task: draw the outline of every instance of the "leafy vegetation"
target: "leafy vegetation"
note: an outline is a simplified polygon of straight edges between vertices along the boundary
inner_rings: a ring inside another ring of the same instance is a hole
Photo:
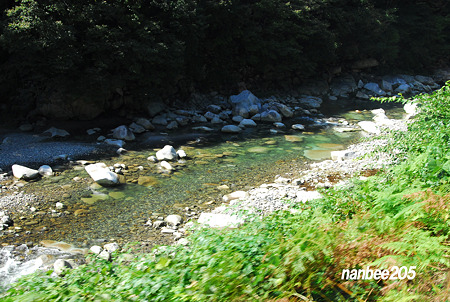
[[[409,131],[395,134],[396,140],[389,148],[400,150],[404,159],[400,164],[366,179],[354,179],[348,186],[325,191],[325,198],[298,205],[295,212],[278,212],[264,218],[257,218],[238,229],[201,229],[188,236],[191,243],[188,248],[178,246],[159,248],[154,254],[136,255],[131,261],[129,253],[116,254],[112,263],[91,257],[88,264],[68,272],[62,277],[52,277],[48,272],[25,277],[3,294],[2,301],[264,301],[446,301],[450,293],[449,271],[450,218],[449,165],[450,148],[446,134],[450,125],[448,106],[450,99],[450,82],[445,87],[431,95],[418,96],[416,100],[422,111],[409,126]],[[343,269],[365,269],[368,265],[373,269],[389,269],[395,266],[416,267],[416,276],[411,280],[341,280]]]
[[[297,85],[307,78],[327,75],[334,67],[341,66],[347,71],[356,60],[375,58],[386,68],[428,68],[448,62],[450,39],[449,34],[449,5],[444,1],[391,1],[369,0],[362,1],[348,0],[307,1],[237,0],[115,1],[66,1],[9,0],[2,2],[0,20],[0,87],[3,97],[1,102],[8,102],[21,110],[29,111],[56,97],[64,98],[69,104],[80,99],[102,106],[119,95],[133,97],[126,103],[138,107],[156,99],[171,100],[189,95],[192,91],[231,90],[240,81],[263,88],[285,88]]]

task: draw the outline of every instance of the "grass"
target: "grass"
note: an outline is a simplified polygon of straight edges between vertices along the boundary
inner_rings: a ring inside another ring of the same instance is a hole
[[[305,301],[444,301],[450,296],[449,246],[450,242],[450,148],[448,138],[450,126],[450,84],[431,95],[417,97],[421,111],[406,133],[394,133],[395,145],[389,146],[400,151],[401,163],[365,180],[353,179],[349,189],[331,189],[324,192],[324,198],[296,206],[296,215],[286,211],[276,213],[264,218],[257,217],[238,229],[202,229],[194,232],[188,237],[191,243],[188,248],[179,246],[160,248],[153,254],[133,255],[133,259],[125,252],[115,254],[111,263],[90,256],[88,264],[67,272],[63,277],[52,277],[49,272],[26,276],[0,297],[2,301]],[[416,277],[412,280],[341,280],[342,269],[362,269],[368,266],[374,269],[390,269],[394,266],[416,267]]]

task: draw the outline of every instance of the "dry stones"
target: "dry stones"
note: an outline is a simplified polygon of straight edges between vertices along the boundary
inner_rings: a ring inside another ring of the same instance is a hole
[[[19,178],[17,179],[31,180],[37,178],[39,175],[39,171],[37,170],[31,169],[24,166],[18,165],[16,164],[12,166],[12,170],[14,177]]]
[[[117,174],[109,170],[105,163],[97,163],[95,164],[87,165],[85,168],[86,171],[91,177],[94,181],[103,186],[111,186],[118,185],[119,183],[119,178]]]

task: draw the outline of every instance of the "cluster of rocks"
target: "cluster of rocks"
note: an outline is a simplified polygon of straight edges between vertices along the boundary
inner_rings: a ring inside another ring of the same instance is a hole
[[[160,216],[156,216],[149,219],[145,224],[156,229],[161,229],[161,234],[172,235],[174,240],[179,244],[183,245],[187,245],[189,243],[185,237],[186,231],[184,227],[182,227],[183,219],[180,215],[169,215],[163,219],[164,218]],[[192,216],[196,214],[191,212],[187,216]],[[189,210],[189,208],[186,209]]]
[[[91,246],[89,250],[93,253],[99,257],[97,258],[103,259],[110,262],[112,253],[119,250],[120,249],[119,245],[115,242],[111,242],[113,243],[104,244],[103,247],[102,247],[98,245]]]

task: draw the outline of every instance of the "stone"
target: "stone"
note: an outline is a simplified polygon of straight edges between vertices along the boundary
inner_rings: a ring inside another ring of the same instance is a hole
[[[194,122],[204,123],[208,121],[204,116],[200,115],[195,115],[193,118]]]
[[[282,120],[282,118],[280,114],[274,110],[269,110],[261,113],[260,120],[266,122],[281,122]]]
[[[184,151],[185,150],[179,149],[177,152],[178,157],[181,158],[186,158],[187,156],[186,152]]]
[[[169,162],[165,161],[161,161],[160,166],[161,164],[161,167],[165,169],[170,171],[174,169],[172,165]]]
[[[164,227],[161,229],[161,233],[164,234],[172,234],[176,231],[175,230],[170,228]]]
[[[114,146],[119,148],[123,148],[123,147],[125,143],[123,140],[113,139],[105,139],[104,141],[106,144]]]
[[[50,128],[43,132],[44,135],[50,135],[50,137],[66,137],[71,135],[65,130],[61,129],[60,129],[53,127]]]
[[[229,194],[223,196],[223,198],[222,198],[224,202],[228,202],[232,200],[239,199],[245,199],[249,197],[249,193],[245,191],[236,191]]]
[[[39,177],[39,171],[23,166],[15,164],[12,166],[12,170],[14,177],[28,181],[29,180],[35,179]]]
[[[215,117],[211,120],[211,124],[222,124],[225,122],[217,116]]]
[[[43,165],[39,167],[38,171],[40,175],[45,176],[51,176],[53,175],[53,171],[51,167],[47,165]]]
[[[62,275],[65,270],[73,268],[70,262],[66,260],[62,259],[58,259],[54,262],[53,266],[54,270],[54,273],[58,275]]]
[[[165,221],[159,220],[155,220],[157,221],[153,222],[152,227],[153,225],[153,228],[157,229],[162,227],[165,226],[166,222],[165,224]]]
[[[407,118],[413,117],[418,114],[419,110],[417,104],[418,103],[409,102],[405,104],[403,108],[406,114],[407,114]]]
[[[391,83],[387,81],[383,80],[382,79],[381,88],[382,89],[386,91],[393,91],[393,88]]]
[[[320,107],[323,102],[323,101],[321,98],[312,96],[303,96],[299,99],[299,103],[303,106],[308,107],[306,108],[311,108],[315,109],[320,108]]]
[[[55,204],[55,208],[59,210],[61,210],[67,207],[63,204],[64,203],[58,202]]]
[[[366,94],[360,91],[359,90],[356,94],[356,97],[362,99],[368,100],[370,97]]]
[[[197,223],[205,225],[215,228],[232,227],[237,227],[243,223],[245,223],[243,219],[235,215],[222,214],[206,213],[201,213]]]
[[[380,134],[380,130],[376,123],[369,121],[362,121],[358,123],[358,126],[362,128],[361,129],[369,133],[378,134]]]
[[[211,132],[215,130],[209,127],[203,126],[199,126],[197,127],[193,127],[192,130],[199,130],[207,132]]]
[[[177,244],[181,245],[186,246],[190,243],[189,242],[186,238],[180,238],[177,242]]]
[[[245,118],[249,117],[251,111],[253,113],[259,112],[261,105],[261,101],[248,90],[244,90],[239,94],[230,96],[230,100],[231,102],[234,115],[239,115]]]
[[[238,123],[239,123],[245,118],[239,115],[235,115],[237,116],[233,116],[232,121]]]
[[[152,117],[153,117],[165,110],[166,106],[162,101],[153,101],[147,105],[147,112],[151,118]]]
[[[153,124],[147,119],[143,118],[138,118],[135,123],[143,127],[147,130],[154,130],[155,128]]]
[[[341,96],[343,97],[348,96],[348,94],[352,93],[357,89],[357,85],[354,78],[350,75],[345,75],[347,76],[338,77],[333,79],[330,85],[330,88],[333,95],[337,96]]]
[[[204,116],[207,120],[211,120],[215,118],[216,116],[217,118],[217,115],[209,111],[205,113]]]
[[[134,133],[135,133],[139,134],[144,132],[147,130],[144,127],[134,122],[131,125],[130,123],[129,129]]]
[[[375,83],[371,82],[364,85],[364,88],[370,91],[376,95],[377,96],[385,96],[386,94],[386,92],[381,89],[377,83]]]
[[[211,112],[215,114],[219,114],[220,113],[222,109],[221,107],[217,105],[211,104],[212,105],[208,105],[206,109]]]
[[[286,127],[285,124],[284,124],[280,122],[276,122],[272,124],[277,128],[285,128]]]
[[[166,145],[160,150],[156,152],[156,159],[160,161],[167,160],[171,161],[172,160],[176,160],[178,156],[176,150],[170,145]]]
[[[319,199],[323,197],[319,192],[315,191],[297,191],[296,196],[296,201],[306,203],[304,202],[310,201],[315,199]]]
[[[410,85],[406,84],[402,84],[398,86],[394,91],[397,93],[408,93],[410,91],[411,87]]]
[[[158,161],[156,157],[157,156],[150,156],[146,159],[153,162],[157,162]]]
[[[102,142],[100,141],[105,141],[106,137],[104,136],[99,136],[97,139],[97,141]]]
[[[252,121],[254,120],[248,119],[244,119],[239,123],[239,127],[255,127],[257,126],[256,122]]]
[[[178,123],[175,121],[171,121],[171,122],[167,124],[166,129],[170,130],[177,129],[178,127]]]
[[[173,226],[177,226],[181,224],[183,220],[181,216],[179,215],[169,215],[163,220],[168,224],[166,225]]]
[[[135,137],[133,133],[129,128],[124,125],[122,125],[114,129],[113,130],[113,138],[116,139],[120,140],[131,141],[135,139]]]
[[[91,164],[84,167],[86,171],[95,182],[103,186],[114,186],[119,184],[120,183],[119,178],[117,174],[109,170],[109,168],[103,163],[98,163],[94,164]]]
[[[228,111],[223,111],[218,114],[220,115],[218,115],[220,119],[225,120],[229,119],[230,114],[232,114],[232,111],[230,110],[226,110]]]
[[[221,131],[225,133],[238,133],[242,131],[243,130],[239,127],[234,125],[227,125],[223,127],[222,127]]]
[[[433,78],[425,76],[420,75],[416,75],[415,78],[418,81],[423,84],[428,85],[434,85],[435,83],[433,79]]]
[[[291,126],[292,129],[297,130],[303,131],[305,130],[305,126],[300,124],[295,124]]]
[[[340,161],[350,159],[355,158],[356,154],[356,153],[351,151],[345,150],[341,151],[331,151],[331,159],[336,161]]]
[[[98,128],[94,128],[86,130],[86,132],[88,135],[92,135],[97,133],[102,129]]]
[[[189,118],[184,116],[179,116],[181,117],[176,117],[175,121],[181,126],[187,126],[189,124],[190,120]]]
[[[283,104],[279,104],[279,103],[275,106],[277,106],[279,113],[281,113],[283,116],[288,118],[293,117],[294,114],[292,110],[287,106]]]
[[[118,243],[114,242],[106,244],[103,247],[104,249],[110,253],[112,253],[118,250],[119,250],[120,247],[119,247]]]
[[[111,260],[111,255],[108,251],[104,250],[98,254],[98,257],[104,260],[109,261]]]
[[[142,175],[138,177],[138,185],[147,186],[154,186],[159,183],[158,182],[157,178],[156,178],[152,176],[146,176]]]
[[[93,246],[90,249],[90,251],[97,255],[99,255],[102,251],[103,250],[102,247],[101,247],[97,245]]]
[[[165,126],[169,125],[167,120],[164,116],[158,115],[159,116],[155,116],[152,120],[152,124],[160,125]]]
[[[26,123],[28,124],[23,124],[19,126],[19,130],[24,132],[28,132],[33,130],[33,128],[34,128],[32,124]]]

